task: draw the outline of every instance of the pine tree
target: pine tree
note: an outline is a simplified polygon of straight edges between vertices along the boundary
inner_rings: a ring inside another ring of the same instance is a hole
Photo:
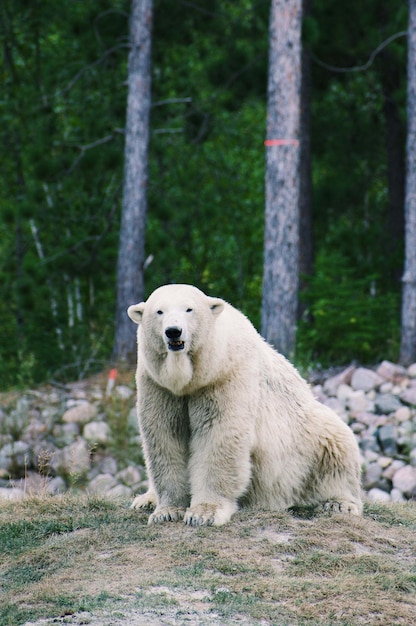
[[[126,310],[128,306],[143,299],[144,295],[144,285],[143,274],[147,201],[149,127],[151,96],[151,39],[153,8],[152,0],[132,0],[130,30],[130,49],[128,67],[128,96],[126,126],[124,184],[117,276],[116,330],[113,358],[117,361],[133,362],[135,357],[135,327],[127,317]]]
[[[408,51],[408,81],[407,104],[407,168],[405,206],[405,266],[403,278],[402,305],[402,319],[400,359],[403,364],[409,364],[416,361],[416,0],[409,0]]]
[[[269,62],[266,155],[266,195],[262,316],[262,332],[265,338],[281,352],[288,355],[294,352],[295,347],[299,273],[299,160],[301,77],[301,40],[302,0],[272,0],[271,9],[269,41]]]

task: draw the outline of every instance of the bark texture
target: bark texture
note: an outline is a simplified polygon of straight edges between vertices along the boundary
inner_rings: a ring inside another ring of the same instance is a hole
[[[400,359],[403,364],[407,365],[416,361],[416,0],[409,0],[408,56],[408,83],[407,106],[407,165],[405,203],[405,266],[403,278],[402,305],[402,326]]]
[[[145,229],[147,204],[149,124],[151,100],[151,42],[153,7],[152,0],[132,0],[130,22],[130,50],[128,62],[128,93],[126,123],[124,181],[121,225],[117,273],[117,299],[115,340],[113,356],[115,361],[134,362],[136,357],[136,327],[127,316],[126,310],[128,306],[144,299],[143,269],[145,250]]]
[[[267,122],[267,141],[279,141],[266,146],[266,195],[262,316],[262,335],[284,355],[293,355],[295,347],[299,275],[299,147],[296,142],[300,140],[301,60],[301,38],[302,0],[272,0],[270,17]],[[285,139],[288,143],[278,143]]]

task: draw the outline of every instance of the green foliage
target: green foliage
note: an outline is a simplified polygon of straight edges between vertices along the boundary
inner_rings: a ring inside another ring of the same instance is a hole
[[[399,336],[398,306],[397,295],[385,289],[382,275],[376,274],[359,275],[346,258],[336,251],[329,254],[324,252],[316,260],[315,274],[311,279],[306,296],[311,305],[307,313],[313,321],[301,321],[298,334],[299,352],[309,354],[313,361],[319,361],[325,365],[337,361],[343,363],[356,359],[364,363],[370,363],[385,358],[395,358]]]
[[[51,1],[4,0],[0,10],[0,31],[3,53],[0,141],[0,322],[0,387],[32,385],[49,377],[65,379],[82,377],[109,362],[112,348],[118,234],[122,191],[129,0],[96,0],[58,4]],[[151,135],[146,254],[154,257],[146,272],[146,293],[164,282],[190,282],[235,304],[259,327],[262,274],[264,192],[264,140],[266,109],[269,2],[211,0],[201,3],[155,0],[154,5]],[[358,360],[373,361],[381,356],[396,358],[402,249],[391,245],[387,173],[385,97],[387,87],[404,129],[406,85],[406,41],[400,37],[388,47],[388,62],[396,81],[389,85],[385,54],[378,55],[367,72],[335,73],[313,61],[312,117],[314,245],[317,267],[305,295],[309,316],[300,324],[298,352],[323,361]],[[372,0],[365,5],[355,0],[346,5],[315,0],[312,15],[304,21],[303,38],[316,58],[332,66],[349,67],[365,63],[374,49],[392,33],[406,29],[407,11],[399,0],[388,3]]]

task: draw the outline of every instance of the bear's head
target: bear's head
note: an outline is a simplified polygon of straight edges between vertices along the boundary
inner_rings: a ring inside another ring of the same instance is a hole
[[[173,284],[160,287],[153,292],[146,301],[129,307],[127,313],[132,320],[141,326],[141,339],[146,343],[146,353],[150,349],[156,355],[173,353],[180,354],[196,353],[207,340],[213,340],[210,336],[215,320],[225,306],[225,302],[221,299],[210,297],[194,286],[181,284]]]

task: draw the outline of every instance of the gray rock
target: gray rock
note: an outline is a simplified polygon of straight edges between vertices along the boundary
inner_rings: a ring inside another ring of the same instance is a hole
[[[143,477],[141,472],[136,467],[132,466],[128,466],[128,467],[121,471],[116,474],[116,478],[121,482],[130,487],[142,481],[144,477]]]
[[[90,470],[91,463],[90,452],[84,439],[80,438],[72,444],[66,447],[62,451],[62,455],[61,460],[62,468],[66,473],[75,477],[79,475],[82,475]]]
[[[363,436],[359,441],[359,446],[362,451],[365,452],[370,450],[370,451],[378,453],[380,452],[380,447],[376,438],[375,437]]]
[[[130,498],[132,495],[132,489],[124,485],[119,484],[114,487],[108,490],[106,495],[111,498],[121,499],[122,498]]]
[[[129,413],[128,418],[128,424],[129,428],[131,428],[137,431],[138,431],[138,423],[137,408],[133,407]]]
[[[118,385],[115,389],[116,395],[123,399],[128,399],[132,397],[135,393],[136,392],[129,387],[125,385]]]
[[[98,470],[99,468],[99,473],[104,474],[109,473],[107,474],[115,475],[118,470],[118,465],[117,460],[110,456],[103,456],[97,458],[97,463],[96,463]]]
[[[401,491],[399,489],[393,488],[390,493],[391,501],[394,502],[405,502],[406,500],[403,495]]]
[[[15,441],[5,445],[0,451],[0,467],[9,471],[20,470],[28,466],[30,462],[30,447],[29,443],[22,441]]]
[[[406,465],[400,469],[394,474],[393,479],[393,487],[400,490],[407,498],[411,498],[416,496],[416,468],[409,465]]]
[[[393,389],[393,383],[389,381],[389,382],[382,383],[379,387],[379,390],[381,394],[384,394],[391,393]]]
[[[400,398],[404,403],[412,406],[416,406],[416,387],[410,387],[404,391],[400,394]]]
[[[66,411],[65,412],[61,420],[66,423],[72,423],[85,424],[93,420],[98,414],[98,410],[96,406],[88,402],[84,402],[84,403],[74,406]]]
[[[355,413],[355,420],[367,426],[371,426],[371,425],[375,424],[376,419],[377,419],[374,413],[367,412],[363,411],[365,412],[359,412]]]
[[[414,363],[408,367],[407,372],[408,376],[411,378],[416,378],[416,363]]]
[[[383,451],[386,455],[393,456],[397,453],[397,446],[396,442],[397,436],[397,430],[393,425],[387,424],[379,429],[378,435],[378,439],[381,447]]]
[[[380,480],[382,473],[382,469],[377,462],[373,462],[368,465],[365,470],[363,476],[363,486],[367,491],[377,486]]]
[[[330,407],[344,422],[348,423],[348,416],[345,410],[344,405],[340,400],[334,397],[330,397],[325,399],[322,403],[326,406]]]
[[[336,392],[336,397],[342,402],[346,405],[348,400],[354,392],[350,385],[348,385],[344,383],[341,384],[340,384]]]
[[[58,447],[63,447],[67,446],[71,444],[76,440],[80,433],[80,428],[78,424],[74,422],[75,423],[56,424],[53,429],[53,434],[55,442]]]
[[[374,403],[368,398],[363,390],[357,390],[352,392],[351,396],[347,400],[347,406],[351,412],[357,413],[366,412],[372,412],[374,409]]]
[[[52,495],[57,495],[55,494],[63,493],[67,490],[65,481],[64,481],[62,477],[58,476],[56,476],[48,481],[46,485],[46,491]]]
[[[383,490],[378,488],[371,488],[367,495],[367,499],[371,502],[390,502],[391,498],[390,494]]]
[[[388,361],[384,360],[378,367],[375,372],[381,377],[389,381],[395,381],[400,378],[405,376],[406,370],[401,366]]]
[[[407,406],[402,406],[396,410],[394,416],[395,420],[400,423],[403,422],[409,421],[411,418],[411,411],[409,407]]]
[[[29,423],[24,430],[22,434],[22,440],[26,442],[31,443],[32,441],[44,436],[47,432],[48,428],[44,422],[39,419],[33,419]]]
[[[369,369],[360,367],[353,372],[351,380],[351,385],[354,390],[370,391],[370,390],[374,389],[383,382],[383,379],[373,371]]]
[[[0,488],[0,507],[1,505],[1,500],[9,500],[18,501],[23,499],[25,494],[23,490],[18,488]]]
[[[118,485],[117,481],[113,475],[109,474],[100,474],[94,478],[91,482],[89,486],[89,490],[93,493],[100,494],[105,494]]]
[[[387,479],[391,481],[398,470],[402,468],[406,465],[403,461],[396,459],[392,461],[392,462],[383,472],[382,476]]]
[[[381,394],[376,397],[375,404],[375,409],[378,414],[385,414],[387,415],[396,411],[402,407],[400,400],[395,395],[391,394]]]
[[[329,396],[337,396],[337,391],[340,385],[343,384],[349,385],[351,381],[351,377],[354,370],[354,366],[349,366],[343,371],[337,375],[329,378],[325,381],[323,387],[323,391]]]
[[[393,460],[389,457],[385,456],[382,456],[378,457],[377,461],[381,468],[384,470],[391,465],[392,461]]]
[[[409,463],[414,467],[416,467],[416,448],[415,448],[410,452],[409,457]]]
[[[109,442],[111,433],[109,425],[105,422],[94,422],[96,421],[86,424],[83,430],[83,435],[86,440],[91,443],[96,444],[104,445]]]

